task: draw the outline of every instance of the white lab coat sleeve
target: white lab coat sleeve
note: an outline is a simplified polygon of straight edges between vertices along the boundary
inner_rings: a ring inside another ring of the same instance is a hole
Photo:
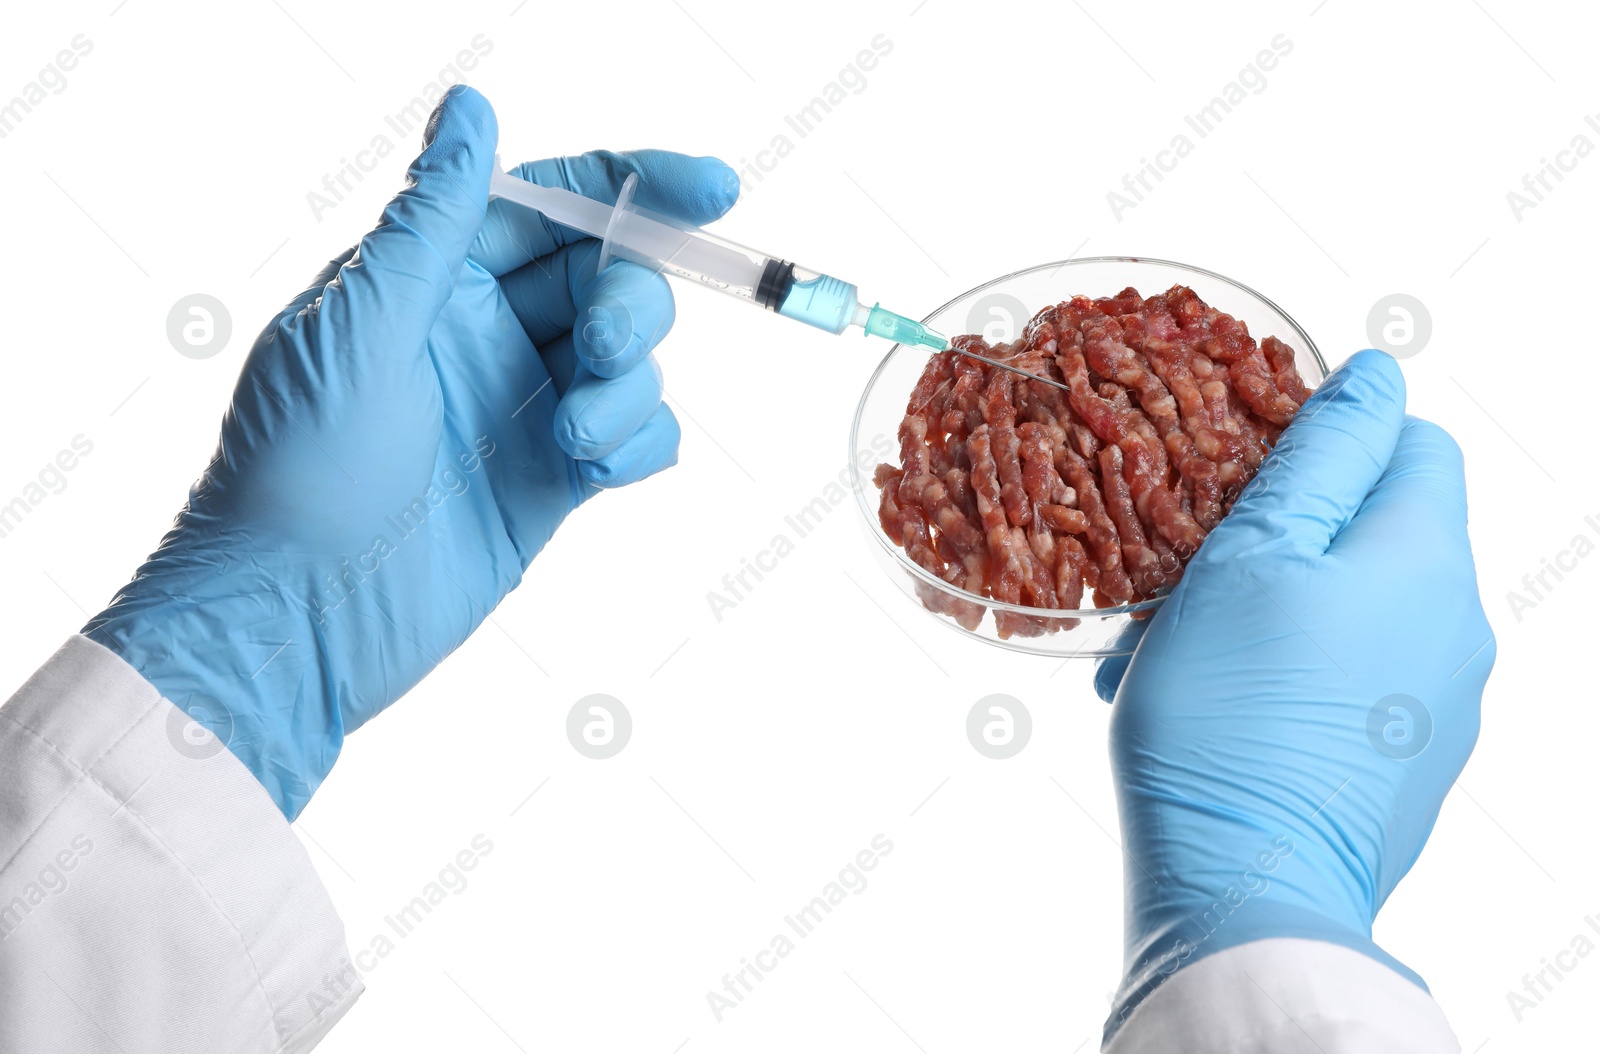
[[[299,840],[254,777],[216,738],[203,731],[115,654],[83,636],[73,636],[0,710],[0,1054],[298,1054],[315,1046],[363,990],[351,967],[340,921]]]
[[[1277,938],[1243,944],[1220,951],[1175,972],[1136,1007],[1103,1050],[1107,1054],[1317,1054],[1455,1054],[1462,1050],[1439,1007],[1427,992],[1381,963],[1349,948],[1313,940]]]

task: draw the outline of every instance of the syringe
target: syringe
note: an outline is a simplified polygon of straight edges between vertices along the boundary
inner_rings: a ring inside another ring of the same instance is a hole
[[[635,205],[632,201],[639,177],[629,174],[614,206],[559,188],[543,187],[495,169],[490,182],[490,198],[502,198],[536,210],[551,220],[602,240],[601,268],[614,256],[695,282],[795,320],[839,335],[852,325],[906,346],[921,346],[941,351],[951,347],[947,338],[912,319],[859,301],[858,286],[736,243]]]

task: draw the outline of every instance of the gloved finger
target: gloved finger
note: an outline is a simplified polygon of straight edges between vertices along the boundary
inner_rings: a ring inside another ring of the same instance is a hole
[[[563,188],[609,204],[614,203],[628,174],[638,174],[639,182],[634,201],[642,207],[701,226],[722,216],[737,200],[740,185],[736,172],[715,157],[695,157],[668,151],[649,149],[629,152],[595,151],[574,157],[551,159],[518,165],[511,174],[543,186]],[[497,277],[555,251],[587,235],[551,222],[536,211],[498,199],[489,203],[484,221],[470,252],[471,258]]]
[[[1102,701],[1108,704],[1112,702],[1131,661],[1133,653],[1143,636],[1149,624],[1149,619],[1131,621],[1123,627],[1109,645],[1108,650],[1120,653],[1102,657],[1097,660],[1094,679],[1094,686],[1097,694]]]
[[[539,357],[543,362],[550,377],[557,398],[564,396],[576,377],[579,369],[577,357],[573,347],[573,338],[570,331],[561,334],[552,341],[537,349]]]
[[[535,346],[544,346],[565,331],[572,331],[578,360],[597,376],[616,377],[632,368],[656,346],[675,320],[675,304],[665,277],[628,261],[612,261],[602,272],[594,270],[600,244],[591,238],[568,246],[505,275],[500,280],[503,293]]]
[[[556,443],[570,456],[580,461],[601,459],[618,448],[653,417],[662,398],[662,374],[653,359],[647,359],[617,378],[599,378],[580,365],[557,406],[553,424]]]
[[[1431,422],[1406,415],[1392,459],[1353,520],[1334,540],[1329,552],[1353,551],[1370,544],[1393,546],[1398,539],[1407,539],[1406,544],[1438,548],[1466,543],[1467,503],[1462,451],[1448,432]]]
[[[574,293],[577,315],[574,327],[574,347],[583,366],[599,377],[614,378],[628,373],[656,347],[675,321],[675,300],[665,276],[628,261],[614,261],[591,278],[583,279]]]
[[[636,482],[676,464],[681,432],[679,424],[668,406],[662,402],[647,422],[613,451],[601,458],[578,462],[578,471],[583,478],[595,486],[603,488],[617,488]]]
[[[573,255],[598,244],[592,238],[557,248],[554,252],[499,276],[500,290],[535,347],[543,348],[573,329],[577,311],[572,290],[575,280],[575,271],[584,264],[574,264]],[[587,268],[594,271],[594,256],[588,255]]]
[[[495,115],[487,100],[475,90],[460,85],[450,88],[431,117],[424,134],[424,149],[407,171],[408,186],[387,204],[377,228],[362,238],[355,253],[323,291],[318,321],[338,336],[332,346],[355,354],[381,356],[387,369],[398,355],[422,355],[433,323],[454,289],[456,278],[482,222],[497,135]]]
[[[308,286],[294,296],[280,311],[275,322],[295,314],[322,296],[328,283],[332,281],[347,261],[355,254],[357,247],[353,246],[332,259],[319,270]]]
[[[1479,693],[1496,659],[1496,644],[1492,628],[1483,614],[1467,528],[1467,499],[1462,451],[1448,432],[1433,423],[1407,415],[1392,460],[1360,510],[1329,548],[1329,555],[1345,559],[1353,567],[1381,567],[1399,548],[1409,553],[1410,573],[1402,584],[1414,597],[1423,593],[1435,611],[1450,610],[1451,618],[1434,618],[1409,628],[1414,637],[1455,628],[1464,635],[1448,660],[1449,682],[1479,687],[1459,698],[1470,704],[1470,719],[1457,730],[1472,729],[1460,743],[1465,751],[1475,742]],[[1475,611],[1476,623],[1463,615]],[[1465,752],[1456,764],[1465,764]]]
[[[1229,559],[1269,545],[1286,544],[1298,551],[1320,555],[1354,515],[1392,458],[1404,415],[1405,384],[1396,360],[1380,351],[1364,349],[1333,373],[1303,406],[1228,515],[1205,542],[1200,558],[1210,561]]]

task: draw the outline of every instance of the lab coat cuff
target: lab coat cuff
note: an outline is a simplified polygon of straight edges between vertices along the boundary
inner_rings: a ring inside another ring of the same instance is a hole
[[[267,793],[230,751],[115,654],[82,635],[72,637],[0,710],[0,756],[8,770],[0,785],[0,1050],[99,1052],[163,1050],[164,1054],[300,1054],[313,1048],[363,991],[346,949],[342,924],[303,847]]]
[[[1423,988],[1381,961],[1339,944],[1300,938],[1272,938],[1228,947],[1177,971],[1151,991],[1116,1030],[1108,1026],[1104,1054],[1166,1054],[1177,1049],[1192,1054],[1286,1054],[1291,1051],[1317,1050],[1327,1054],[1457,1054],[1461,1049],[1440,1008]]]

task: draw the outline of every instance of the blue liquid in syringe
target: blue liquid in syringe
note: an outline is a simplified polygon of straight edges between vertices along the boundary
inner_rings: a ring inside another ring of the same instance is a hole
[[[858,303],[858,291],[856,286],[825,274],[813,279],[794,282],[777,309],[777,314],[835,333],[842,333],[854,317]]]
[[[825,274],[806,272],[815,276],[796,280],[793,264],[770,262],[753,300],[763,306],[774,307],[778,314],[835,334],[841,334],[852,324],[861,326],[867,334],[891,340],[909,347],[924,347],[944,352],[950,345],[948,339],[923,324],[874,304],[870,309],[860,302],[858,287]]]

